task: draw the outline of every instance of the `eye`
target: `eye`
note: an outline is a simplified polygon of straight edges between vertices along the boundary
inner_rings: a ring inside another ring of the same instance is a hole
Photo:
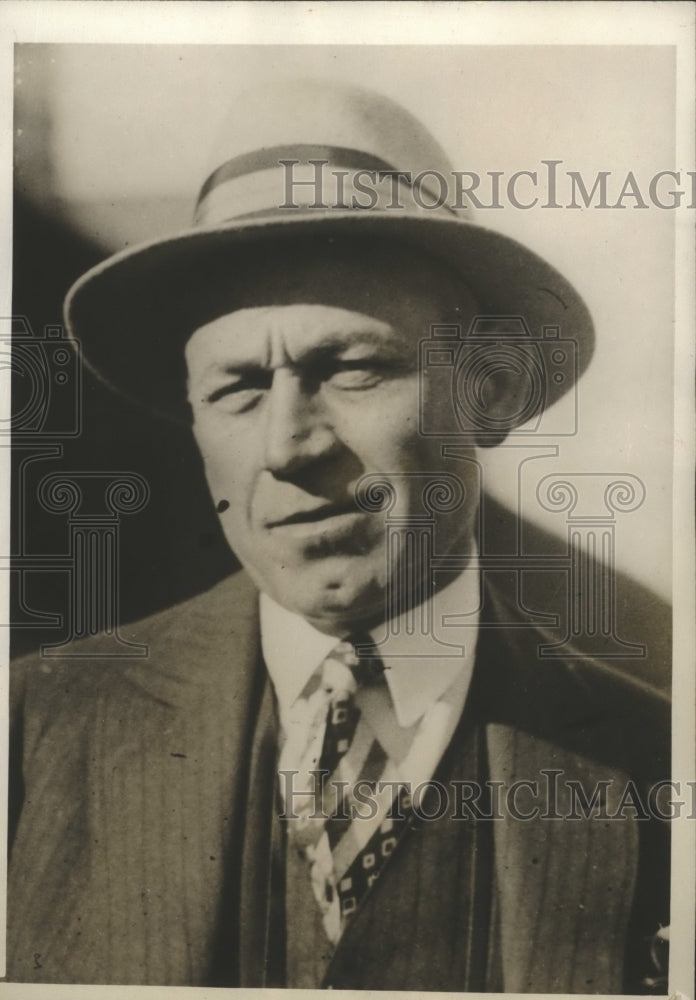
[[[264,371],[251,371],[239,373],[230,374],[224,383],[207,394],[205,402],[232,413],[242,413],[252,408],[260,399],[265,391],[271,386],[271,374]]]
[[[334,388],[345,390],[356,390],[369,388],[378,384],[383,378],[383,374],[373,367],[362,366],[342,368],[332,374],[327,381]]]
[[[359,390],[372,388],[382,382],[388,374],[385,365],[375,358],[337,361],[326,369],[322,374],[322,381],[330,387],[339,390]]]

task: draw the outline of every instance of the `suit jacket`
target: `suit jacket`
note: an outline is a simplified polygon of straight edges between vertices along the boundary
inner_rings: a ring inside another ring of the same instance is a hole
[[[256,591],[242,572],[203,594],[126,629],[129,638],[150,645],[147,660],[99,659],[100,638],[86,641],[81,660],[27,658],[17,664],[13,683],[12,849],[9,882],[8,977],[10,981],[254,986],[275,985],[270,969],[280,946],[269,893],[274,857],[272,842],[276,724],[272,694],[260,656]],[[647,658],[603,662],[595,657],[538,658],[538,643],[559,638],[523,621],[516,579],[493,573],[486,583],[474,679],[465,715],[436,776],[445,784],[483,775],[501,800],[514,785],[520,810],[531,812],[530,781],[555,791],[538,799],[542,815],[526,820],[510,815],[414,823],[346,931],[324,977],[324,986],[365,988],[563,992],[641,992],[649,967],[650,937],[668,920],[669,855],[666,823],[639,815],[651,783],[669,776],[668,644],[664,620],[655,598],[624,580],[618,582],[623,625],[653,620]],[[549,572],[525,587],[525,607],[563,609],[560,582]],[[580,785],[589,799],[596,788],[607,809],[599,819],[584,816],[576,798]],[[645,641],[645,630],[626,637]]]

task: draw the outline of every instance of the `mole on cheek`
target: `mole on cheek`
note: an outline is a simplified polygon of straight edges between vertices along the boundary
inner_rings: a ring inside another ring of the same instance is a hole
[[[226,511],[230,506],[227,500],[223,499],[217,504],[216,509],[217,513],[222,513]]]

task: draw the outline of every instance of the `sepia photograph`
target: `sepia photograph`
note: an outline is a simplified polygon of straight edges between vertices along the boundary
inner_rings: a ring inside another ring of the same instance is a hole
[[[12,277],[2,315],[5,493],[3,580],[8,728],[6,969],[4,983],[115,987],[217,988],[664,996],[693,989],[694,877],[693,496],[693,223],[696,206],[692,72],[694,9],[687,4],[482,4],[123,4],[37,4],[45,19],[4,46],[14,155],[6,236]],[[637,20],[631,41],[621,38],[621,6]],[[17,19],[33,4],[8,4]]]

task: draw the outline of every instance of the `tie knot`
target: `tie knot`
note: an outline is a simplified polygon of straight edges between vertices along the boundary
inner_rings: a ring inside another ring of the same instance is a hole
[[[379,683],[383,678],[384,667],[381,659],[372,652],[372,644],[370,639],[355,638],[338,643],[325,660],[323,667],[322,684],[327,692],[334,693],[342,692],[348,695],[353,695],[359,686]]]

